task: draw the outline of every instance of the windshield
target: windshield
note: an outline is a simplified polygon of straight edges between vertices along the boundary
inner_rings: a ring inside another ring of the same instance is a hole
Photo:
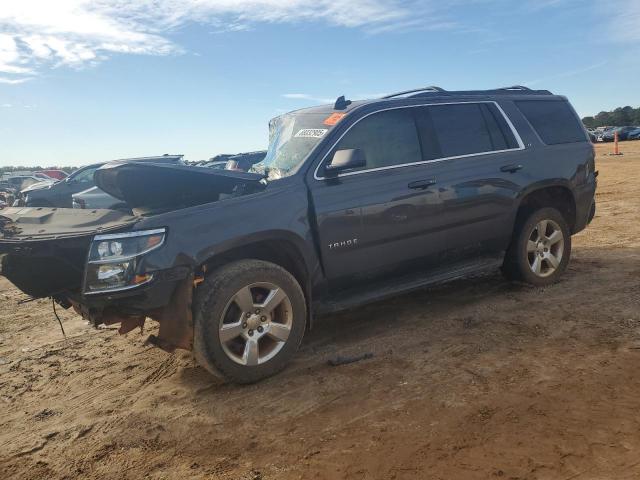
[[[269,146],[265,158],[251,167],[250,171],[265,175],[269,181],[285,177],[295,173],[311,151],[326,135],[333,126],[324,123],[331,114],[325,113],[298,113],[286,114],[272,119],[269,124]]]

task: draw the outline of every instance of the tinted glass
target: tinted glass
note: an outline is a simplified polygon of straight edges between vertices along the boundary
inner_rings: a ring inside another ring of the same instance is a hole
[[[487,124],[480,104],[459,104],[455,105],[440,105],[428,107],[429,111],[443,157],[448,157],[479,153],[495,150]]]
[[[73,180],[80,183],[93,183],[93,177],[95,170],[99,167],[94,167],[78,172],[74,177],[73,175]]]
[[[429,113],[428,107],[418,107],[413,109],[415,114],[417,128],[419,133],[422,150],[422,155],[424,161],[442,158],[439,143],[431,117]]]
[[[369,169],[422,161],[421,152],[416,128],[411,108],[393,110],[377,113],[365,118],[353,126],[338,144],[335,150],[350,149],[360,149],[364,151],[367,163],[365,168]]]
[[[517,106],[537,132],[540,137],[545,144],[549,145],[580,142],[586,142],[587,140],[583,129],[577,118],[567,102],[563,101],[530,101],[515,101]]]
[[[491,136],[493,145],[495,150],[500,150],[516,148],[519,146],[511,129],[508,125],[503,114],[499,110],[495,104],[487,103],[482,105],[481,108]]]

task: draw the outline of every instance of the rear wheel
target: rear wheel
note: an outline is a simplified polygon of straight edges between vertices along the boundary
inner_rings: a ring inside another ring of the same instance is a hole
[[[214,374],[220,372],[227,378],[238,383],[251,383],[275,374],[284,368],[296,352],[304,335],[307,315],[305,297],[299,284],[291,274],[277,265],[259,260],[244,260],[229,264],[209,274],[205,282],[198,288],[194,302],[194,349],[198,362]]]
[[[531,213],[517,228],[512,243],[505,257],[503,271],[509,279],[523,281],[538,286],[544,286],[556,282],[566,269],[570,258],[571,250],[571,236],[569,227],[563,215],[557,210],[553,208],[544,208]]]

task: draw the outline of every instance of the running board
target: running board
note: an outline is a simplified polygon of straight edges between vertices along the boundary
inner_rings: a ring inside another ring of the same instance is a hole
[[[475,274],[490,273],[500,267],[503,261],[503,256],[498,257],[484,258],[480,260],[476,259],[459,264],[454,267],[433,269],[427,274],[420,272],[416,274],[402,276],[392,281],[387,280],[369,284],[364,288],[354,289],[340,294],[328,300],[314,303],[314,313],[320,315],[332,313],[352,308],[373,302],[382,300],[426,287],[448,282]]]

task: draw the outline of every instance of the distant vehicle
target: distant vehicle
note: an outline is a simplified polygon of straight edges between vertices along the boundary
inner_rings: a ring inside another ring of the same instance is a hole
[[[33,175],[34,177],[39,178],[43,180],[54,180],[53,178],[41,172],[34,172]]]
[[[42,170],[35,173],[38,173],[43,174],[55,180],[64,180],[68,175],[65,171],[61,170],[52,169],[48,169],[46,170]]]
[[[246,172],[250,170],[252,166],[260,162],[265,158],[267,151],[253,151],[255,152],[250,152],[238,154],[230,157],[226,168],[230,170],[234,170]]]
[[[636,127],[635,129],[627,133],[627,140],[640,140],[640,127]]]
[[[0,179],[0,181],[6,181],[7,179],[11,177],[22,176],[32,176],[33,172],[31,171],[26,170],[22,171],[15,171],[3,173]]]
[[[603,142],[610,142],[614,141],[616,131],[618,134],[618,138],[620,141],[624,141],[628,139],[628,133],[638,128],[634,126],[624,126],[610,129],[603,133],[601,137]]]
[[[31,207],[47,207],[72,208],[72,196],[73,194],[87,189],[94,186],[93,175],[96,169],[105,164],[105,162],[87,166],[79,169],[63,180],[49,185],[45,188],[26,191],[23,199],[24,205]]]
[[[51,179],[46,180],[41,180],[40,182],[34,183],[20,190],[19,194],[20,193],[23,197],[29,193],[34,191],[48,188],[52,185],[58,181]]]
[[[53,183],[51,179],[47,180],[38,176],[32,175],[24,176],[13,176],[6,179],[7,183],[18,191],[20,191],[32,185],[42,183],[49,184]]]
[[[85,191],[95,186],[93,176],[96,170],[110,162],[102,162],[84,167],[77,170],[63,180],[51,185],[46,188],[28,192],[24,199],[25,206],[40,207],[72,208],[73,204],[72,196],[77,193]],[[128,161],[147,161],[151,160],[157,162],[159,158],[173,159],[177,158],[181,159],[183,155],[166,155],[161,157],[145,157],[133,159],[125,159]]]
[[[72,195],[72,207],[78,209],[105,209],[116,210],[127,213],[131,213],[131,209],[126,203],[112,196],[95,186]],[[127,162],[132,161],[165,164],[183,164],[183,155],[164,155],[162,156],[136,158],[119,160],[115,162]]]
[[[72,196],[72,205],[74,209],[106,209],[122,211],[122,212],[130,214],[131,210],[126,203],[108,194],[96,186],[95,186],[73,195]]]
[[[198,166],[206,168],[219,169],[225,169],[226,166],[228,162],[227,160],[214,160]]]

